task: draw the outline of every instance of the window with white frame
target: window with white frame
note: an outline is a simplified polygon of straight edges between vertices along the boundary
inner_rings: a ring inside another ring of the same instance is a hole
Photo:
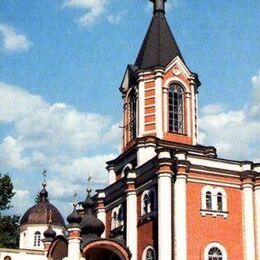
[[[174,83],[169,86],[168,100],[169,118],[169,132],[184,133],[184,92],[182,87],[178,84]]]
[[[148,246],[148,248],[147,246],[143,252],[142,259],[143,260],[156,260],[156,255],[155,250],[152,246]]]
[[[122,205],[119,205],[119,206],[113,209],[111,216],[112,216],[111,223],[111,230],[112,230],[119,227],[124,225],[124,213]]]
[[[207,185],[202,188],[201,193],[201,205],[202,215],[208,215],[206,214],[217,215],[222,215],[227,218],[227,197],[226,193],[224,189],[220,187],[213,188],[212,186],[208,185]]]
[[[156,191],[154,187],[153,187],[149,189],[144,191],[142,194],[141,199],[141,214],[143,215],[147,214],[156,210]]]
[[[220,243],[214,242],[207,245],[204,251],[204,260],[227,260],[227,254],[225,249]]]
[[[41,233],[38,231],[37,230],[34,234],[34,245],[35,247],[39,247],[40,245],[41,237]]]

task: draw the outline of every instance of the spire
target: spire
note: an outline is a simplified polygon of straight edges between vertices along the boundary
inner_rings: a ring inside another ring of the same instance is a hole
[[[165,15],[165,4],[166,0],[151,0],[154,4],[154,14],[151,22],[143,42],[135,63],[135,65],[140,69],[145,69],[157,67],[164,67],[168,65],[177,55],[184,61],[184,60],[179,49],[168,24]]]
[[[168,0],[149,0],[154,3],[154,13],[157,12],[165,12],[165,2]]]

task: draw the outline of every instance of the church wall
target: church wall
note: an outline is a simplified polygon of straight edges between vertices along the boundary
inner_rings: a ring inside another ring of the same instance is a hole
[[[206,184],[187,182],[187,235],[188,255],[190,260],[203,259],[204,250],[207,245],[212,242],[217,242],[223,245],[227,252],[228,259],[243,259],[243,239],[242,216],[242,198],[240,189],[227,187],[223,187],[227,195],[227,205],[228,215],[226,219],[224,216],[217,216],[209,215],[203,216],[200,214],[201,204],[201,190]],[[214,188],[222,186],[210,185]]]
[[[142,260],[142,256],[143,252],[147,246],[151,246],[155,248],[157,252],[158,236],[157,227],[157,223],[156,219],[151,220],[147,222],[141,223],[141,194],[138,194],[137,199],[137,218],[138,216],[137,224],[138,222],[137,233],[138,240],[137,242],[138,250],[137,254],[138,258],[136,259],[141,260]]]

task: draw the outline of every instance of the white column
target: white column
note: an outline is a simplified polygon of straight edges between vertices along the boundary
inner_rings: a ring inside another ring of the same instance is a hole
[[[106,230],[106,213],[104,204],[105,194],[104,192],[98,192],[97,205],[97,218],[102,221],[105,227],[104,231],[101,235],[102,238],[105,238]]]
[[[79,260],[81,258],[80,245],[81,240],[79,236],[80,232],[80,229],[78,228],[70,228],[68,229],[69,235],[72,231],[74,235],[75,234],[79,234],[77,235],[69,236],[68,241],[68,259],[71,260]]]
[[[254,191],[254,195],[255,215],[254,213],[255,219],[255,224],[256,242],[256,259],[260,259],[260,183],[258,184],[256,184]]]
[[[106,168],[108,172],[108,181],[109,185],[114,184],[112,183],[116,182],[116,176],[115,171],[113,166],[107,166],[107,168]]]
[[[174,186],[174,230],[175,244],[174,248],[175,260],[186,260],[187,258],[187,230],[186,209],[186,184],[187,176],[184,174],[177,174],[176,180]]]
[[[172,260],[172,173],[169,168],[168,172],[164,170],[170,167],[170,163],[166,160],[171,158],[169,151],[163,150],[158,154],[159,161],[159,165],[163,167],[162,171],[159,170],[157,174],[158,174],[158,260]],[[165,163],[162,159],[166,159]]]
[[[187,114],[185,120],[186,132],[189,137],[191,137],[191,129],[192,125],[190,124],[192,124],[191,115],[191,94],[188,92],[186,92],[185,95],[185,103],[187,107]]]
[[[255,260],[255,246],[254,225],[254,220],[253,199],[253,185],[250,183],[244,183],[243,185],[242,183],[243,203],[243,216],[244,236],[245,256],[245,260]]]
[[[145,129],[144,121],[145,107],[145,102],[144,104],[145,96],[145,86],[144,82],[140,77],[140,80],[138,84],[138,103],[139,113],[138,118],[139,122],[138,127],[139,125],[138,137],[142,137],[144,135]]]
[[[155,82],[155,100],[156,108],[155,106],[156,117],[155,115],[156,123],[156,136],[159,138],[163,138],[163,129],[162,110],[162,74],[161,72],[157,72]]]
[[[130,172],[127,177],[128,178],[127,185],[127,192],[126,190],[127,195],[126,208],[127,206],[126,215],[127,213],[126,220],[127,220],[126,227],[126,244],[128,248],[129,248],[132,255],[132,256],[131,260],[137,260],[137,197],[136,192],[134,186],[134,178],[136,177],[136,173]]]
[[[195,84],[192,83],[191,86],[191,115],[190,120],[192,136],[192,144],[195,145],[196,143],[197,142],[195,132],[196,134],[195,118]]]

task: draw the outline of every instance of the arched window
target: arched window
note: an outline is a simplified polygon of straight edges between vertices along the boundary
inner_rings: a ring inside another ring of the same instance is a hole
[[[111,225],[111,230],[112,230],[119,227],[124,225],[124,213],[123,208],[121,205],[113,209],[112,213],[111,216],[112,214]]]
[[[227,253],[225,249],[220,243],[214,242],[207,245],[204,251],[204,260],[227,260]]]
[[[136,97],[134,93],[132,93],[129,100],[129,107],[130,105],[129,112],[129,128],[130,138],[131,140],[135,138],[136,138]]]
[[[218,211],[222,211],[223,209],[223,197],[221,192],[218,192],[217,195],[217,209]]]
[[[142,260],[156,260],[156,254],[154,248],[152,246],[148,246],[144,251],[142,256]]]
[[[168,103],[169,101],[169,131],[171,132],[184,133],[184,92],[181,86],[177,84],[171,84],[169,88],[169,98]]]
[[[38,231],[37,230],[34,234],[34,245],[35,247],[39,247],[40,245],[41,237],[41,233]]]
[[[142,195],[141,200],[141,214],[144,215],[148,213],[152,212],[156,210],[156,191],[154,187],[153,187],[148,190],[145,190]]]
[[[148,213],[148,194],[144,194],[143,201],[143,212],[144,214]]]
[[[211,210],[212,208],[212,195],[210,191],[207,191],[206,194],[206,209],[207,209]]]
[[[213,247],[209,250],[208,255],[208,260],[223,260],[223,255],[221,251],[218,247]]]

